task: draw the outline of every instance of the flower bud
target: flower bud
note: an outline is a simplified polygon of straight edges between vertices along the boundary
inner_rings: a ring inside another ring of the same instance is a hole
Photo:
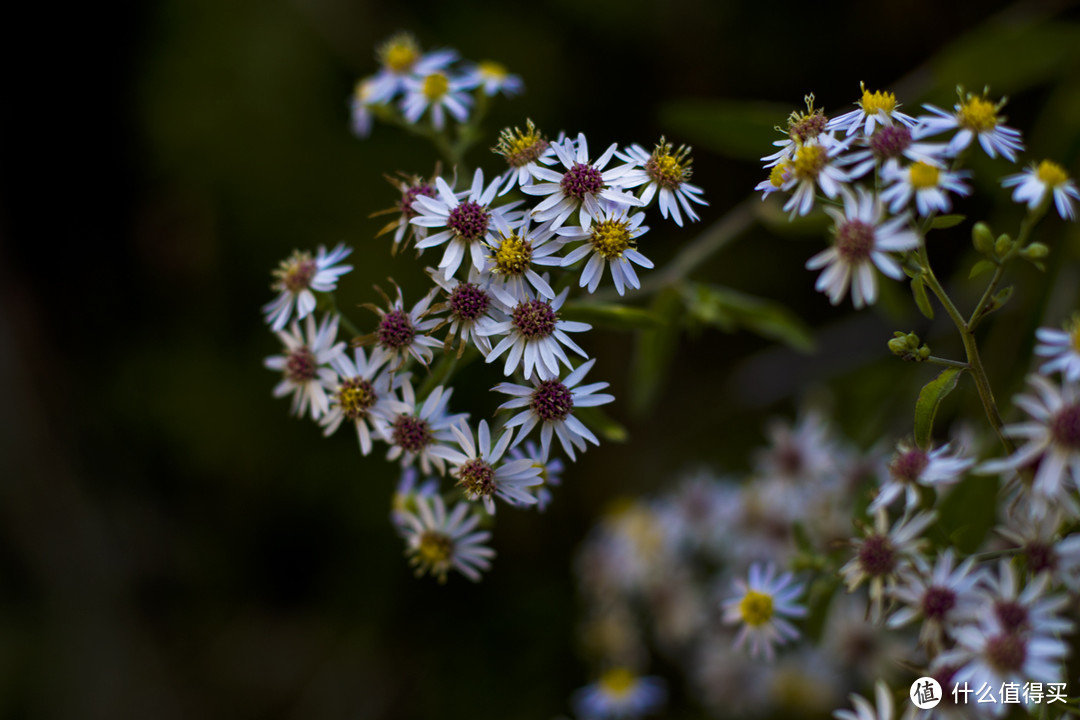
[[[1022,255],[1027,259],[1032,260],[1037,260],[1045,258],[1049,253],[1049,248],[1044,244],[1036,242],[1030,244],[1022,251]]]
[[[977,222],[972,229],[972,238],[974,246],[979,252],[985,255],[990,255],[994,249],[994,241],[992,233],[988,225],[982,222]]]

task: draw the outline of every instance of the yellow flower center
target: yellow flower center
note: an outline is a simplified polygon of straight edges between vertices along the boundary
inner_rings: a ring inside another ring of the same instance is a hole
[[[453,544],[451,539],[444,534],[427,530],[421,535],[417,551],[420,560],[426,566],[435,568],[448,562],[452,554]]]
[[[909,174],[912,187],[917,190],[935,187],[938,185],[940,169],[922,162],[916,162],[910,167]]]
[[[752,590],[749,590],[739,604],[739,608],[742,619],[747,624],[754,627],[760,626],[766,623],[772,618],[774,609],[773,600],[770,595]]]
[[[599,255],[608,261],[622,256],[624,251],[634,246],[635,242],[631,236],[628,221],[622,220],[609,219],[596,223],[592,226],[590,240]]]
[[[797,176],[806,179],[815,179],[824,167],[827,159],[827,153],[824,147],[817,145],[804,145],[797,150],[794,160],[794,169]]]
[[[788,172],[791,168],[791,164],[786,162],[782,162],[773,167],[770,172],[769,179],[770,183],[775,187],[779,188],[784,184]]]
[[[673,190],[678,189],[684,181],[690,178],[692,158],[688,157],[691,149],[683,145],[673,152],[671,144],[662,137],[645,165],[645,169],[649,177],[662,187]]]
[[[527,127],[525,131],[515,128],[511,129],[507,128],[501,132],[497,145],[493,151],[504,156],[511,167],[521,167],[538,159],[548,146],[547,142],[531,120],[527,120]]]
[[[599,682],[600,686],[607,694],[617,697],[622,697],[631,691],[636,682],[635,675],[625,668],[618,667],[607,671],[601,678]]]
[[[1039,165],[1036,171],[1036,175],[1041,182],[1049,188],[1053,188],[1063,184],[1068,180],[1068,176],[1064,169],[1059,165],[1049,160],[1043,160]]]
[[[448,77],[442,73],[433,73],[425,77],[423,84],[422,91],[427,98],[432,101],[439,99],[447,93],[449,86]]]
[[[482,76],[497,79],[504,79],[509,74],[504,66],[499,63],[492,61],[481,61],[478,66],[478,70]]]
[[[504,238],[491,257],[495,264],[494,270],[498,273],[506,275],[522,275],[529,269],[532,253],[531,244],[514,233]]]
[[[419,48],[414,38],[406,32],[393,37],[383,45],[379,52],[383,64],[395,73],[401,74],[409,70],[419,58]]]
[[[1071,326],[1069,330],[1073,348],[1075,352],[1080,353],[1080,316],[1072,321]]]
[[[996,114],[997,108],[994,104],[984,98],[971,97],[961,107],[959,114],[960,121],[963,126],[978,133],[994,130],[998,122]]]
[[[880,91],[876,91],[872,93],[864,89],[862,99],[860,104],[865,113],[869,115],[873,115],[880,111],[884,111],[888,116],[895,110],[896,104],[896,99],[894,93],[887,93]]]

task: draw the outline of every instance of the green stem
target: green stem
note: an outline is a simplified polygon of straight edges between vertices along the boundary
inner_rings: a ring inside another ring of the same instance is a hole
[[[925,361],[933,364],[960,369],[961,370],[968,370],[971,368],[967,363],[934,356],[929,356]]]

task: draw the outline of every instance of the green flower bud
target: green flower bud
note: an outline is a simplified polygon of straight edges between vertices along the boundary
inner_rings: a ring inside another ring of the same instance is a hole
[[[1012,247],[1013,242],[1008,234],[1002,234],[997,239],[994,245],[994,251],[998,257],[1002,257],[1006,255]]]
[[[992,233],[988,225],[982,222],[977,222],[972,229],[972,238],[974,246],[979,252],[985,255],[990,255],[994,249],[994,241]]]
[[[1049,253],[1049,249],[1046,245],[1036,242],[1027,246],[1022,252],[1024,257],[1031,260],[1037,260],[1045,258]]]

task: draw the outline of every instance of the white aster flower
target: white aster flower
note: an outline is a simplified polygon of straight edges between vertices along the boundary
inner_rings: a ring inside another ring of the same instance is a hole
[[[488,569],[495,552],[483,544],[491,537],[489,531],[474,531],[481,518],[476,512],[472,512],[468,503],[458,503],[448,515],[443,499],[438,494],[429,497],[422,495],[415,496],[416,513],[403,512],[402,520],[410,564],[416,567],[416,576],[431,574],[444,583],[451,568],[473,581],[480,580],[480,571]]]
[[[525,87],[520,76],[512,74],[501,64],[493,61],[483,61],[465,70],[462,82],[467,89],[480,88],[485,95],[491,97],[500,92],[508,97],[519,94]]]
[[[688,220],[695,221],[700,219],[690,204],[708,205],[701,197],[703,189],[687,182],[691,176],[690,148],[682,145],[673,153],[671,144],[662,137],[651,153],[639,145],[630,145],[623,153],[616,152],[617,157],[635,167],[620,179],[620,186],[627,189],[646,185],[639,199],[647,206],[656,197],[661,214],[665,219],[670,215],[679,227],[683,226],[682,212],[686,213]]]
[[[790,161],[785,161],[773,166],[767,179],[760,182],[754,187],[755,192],[762,192],[762,198],[763,202],[770,194],[783,190],[784,186],[792,176],[793,172],[793,167]]]
[[[407,122],[415,124],[426,111],[430,110],[430,120],[433,128],[440,132],[445,126],[445,116],[448,111],[460,123],[466,122],[473,99],[466,91],[467,85],[465,81],[448,75],[441,71],[434,71],[425,75],[406,78],[404,82],[405,96],[402,105],[403,114]]]
[[[862,94],[861,99],[857,101],[858,109],[836,117],[829,121],[826,129],[852,135],[861,129],[864,136],[872,136],[878,124],[884,127],[891,126],[894,121],[909,128],[917,124],[914,118],[897,110],[899,106],[893,93],[880,91],[871,92],[867,90],[864,83],[860,83]]]
[[[376,52],[382,68],[370,81],[369,103],[387,103],[404,90],[406,80],[413,76],[424,76],[445,68],[457,58],[457,53],[452,50],[442,50],[424,54],[413,36],[408,33],[398,33],[381,45]]]
[[[363,456],[369,455],[372,448],[372,433],[383,438],[387,433],[387,424],[395,413],[408,411],[410,407],[396,399],[390,372],[385,366],[390,356],[380,348],[373,349],[369,360],[363,348],[355,348],[353,360],[345,352],[330,361],[339,376],[336,386],[331,389],[329,410],[321,422],[324,427],[324,436],[332,435],[346,419],[354,424]]]
[[[837,305],[842,301],[850,285],[853,305],[857,309],[874,303],[877,298],[877,279],[875,267],[892,279],[900,279],[904,276],[899,264],[887,253],[911,250],[919,245],[919,236],[906,228],[908,220],[906,215],[883,221],[885,213],[880,199],[859,187],[857,196],[847,193],[843,193],[844,211],[827,207],[826,212],[835,220],[835,240],[832,246],[809,259],[805,266],[811,270],[824,268],[815,285],[816,289],[827,294],[832,304]]]
[[[772,144],[780,149],[770,155],[761,158],[766,169],[790,162],[797,149],[804,144],[815,141],[829,146],[837,142],[834,136],[826,131],[830,120],[821,109],[813,108],[814,94],[808,94],[804,99],[807,108],[806,112],[792,111],[787,120],[787,137]]]
[[[854,694],[849,696],[856,711],[843,709],[834,711],[833,715],[836,720],[894,720],[894,704],[890,690],[883,680],[878,680],[875,684],[875,691],[876,707],[860,695]]]
[[[924,542],[920,536],[936,519],[936,513],[926,512],[904,516],[889,529],[887,511],[883,508],[876,510],[874,528],[866,528],[864,537],[854,541],[855,556],[839,570],[850,592],[869,579],[869,593],[871,604],[871,617],[875,623],[880,619],[885,591],[894,589],[899,572],[910,566],[917,557]]]
[[[988,157],[995,158],[999,153],[1010,161],[1015,162],[1016,153],[1024,150],[1020,132],[1001,124],[1002,119],[998,114],[1005,101],[994,104],[984,96],[980,97],[969,93],[956,104],[952,113],[932,105],[923,105],[933,115],[921,116],[913,134],[918,139],[954,129],[958,131],[948,144],[947,154],[953,157],[969,146],[976,137]]]
[[[1048,595],[1051,578],[1050,573],[1045,571],[1034,575],[1021,587],[1018,575],[1012,564],[1005,558],[999,562],[997,576],[986,576],[980,606],[983,614],[992,619],[1003,631],[1011,633],[1028,633],[1050,636],[1066,635],[1072,632],[1073,623],[1060,615],[1072,605],[1067,594]]]
[[[888,619],[887,625],[891,628],[901,627],[921,617],[923,621],[920,632],[920,643],[933,652],[942,648],[946,636],[960,623],[973,620],[985,600],[977,588],[983,577],[983,571],[975,569],[975,559],[969,557],[957,567],[951,547],[938,556],[932,571],[922,562],[917,563],[917,568],[909,568],[901,573],[900,581],[890,594],[904,605]]]
[[[379,321],[374,333],[354,339],[354,344],[359,345],[375,344],[392,358],[397,360],[394,370],[399,369],[410,355],[425,366],[432,361],[433,355],[431,348],[439,346],[440,342],[426,334],[440,323],[437,318],[427,318],[431,303],[437,290],[433,289],[410,309],[406,310],[400,286],[396,298],[392,300],[383,294],[388,306],[387,310],[368,304],[364,306],[379,315]]]
[[[370,217],[388,214],[396,214],[396,218],[379,230],[375,237],[394,231],[392,253],[396,254],[410,237],[421,241],[427,234],[427,228],[411,224],[411,219],[418,216],[419,212],[414,206],[414,201],[417,196],[434,197],[436,193],[434,179],[429,180],[417,175],[406,175],[402,173],[400,179],[387,176],[387,180],[400,192],[400,200],[392,207],[372,213]]]
[[[655,712],[666,703],[666,688],[662,679],[655,677],[642,677],[623,667],[615,667],[605,672],[598,681],[579,690],[574,694],[572,701],[575,711],[583,720],[634,720]]]
[[[859,139],[859,148],[841,157],[837,162],[842,166],[851,168],[847,171],[852,179],[859,179],[872,170],[882,167],[890,162],[897,163],[904,159],[938,167],[944,167],[946,143],[919,143],[913,142],[911,129],[907,125],[893,124],[878,129],[872,136]]]
[[[1035,349],[1035,354],[1050,359],[1038,369],[1042,375],[1050,375],[1055,372],[1060,372],[1066,381],[1073,384],[1080,380],[1080,315],[1076,315],[1064,329],[1048,328],[1040,328],[1036,330],[1036,336],[1039,341]]]
[[[793,192],[792,196],[782,208],[786,211],[791,211],[791,216],[808,214],[813,209],[817,187],[830,199],[840,195],[845,183],[850,180],[850,175],[840,167],[837,161],[841,153],[847,149],[850,141],[832,142],[831,136],[825,136],[831,141],[824,141],[819,137],[798,146],[792,157],[784,175],[784,183],[780,189]]]
[[[755,469],[766,477],[780,477],[802,484],[835,474],[843,454],[834,441],[828,423],[821,413],[812,410],[805,413],[794,426],[784,420],[774,420],[767,425],[766,432],[770,445],[767,449],[757,451],[754,456]]]
[[[337,376],[330,363],[343,353],[347,344],[336,341],[339,316],[327,314],[317,328],[313,315],[307,315],[303,333],[297,321],[293,321],[289,329],[275,333],[285,347],[285,354],[267,358],[263,363],[267,368],[283,372],[284,377],[272,392],[276,398],[292,394],[291,412],[301,418],[309,412],[313,420],[318,420],[330,409],[326,389],[334,385]]]
[[[551,145],[559,161],[566,170],[562,173],[537,165],[532,168],[534,178],[540,181],[521,188],[522,192],[536,196],[548,196],[532,209],[532,216],[539,221],[552,221],[552,228],[559,228],[575,211],[579,211],[578,220],[581,227],[588,228],[594,218],[601,214],[599,202],[601,198],[623,206],[644,204],[641,200],[621,190],[620,179],[633,168],[628,163],[605,171],[618,146],[613,143],[595,162],[590,162],[585,134],[580,133],[576,141],[567,138]]]
[[[790,571],[776,578],[774,565],[755,564],[750,566],[748,580],[736,579],[735,584],[741,594],[724,602],[724,622],[741,624],[734,646],[740,648],[749,643],[749,651],[752,657],[762,656],[771,661],[775,656],[774,646],[799,638],[799,632],[786,618],[804,617],[807,609],[796,602],[804,590],[804,585],[795,583]]]
[[[652,262],[637,250],[637,238],[649,230],[648,226],[641,225],[646,216],[642,211],[629,216],[625,207],[602,203],[602,212],[594,217],[594,221],[589,228],[573,226],[560,228],[558,232],[567,242],[585,241],[582,245],[570,252],[561,260],[563,267],[568,267],[588,256],[588,260],[579,279],[579,287],[586,287],[590,293],[595,292],[602,278],[605,266],[609,268],[617,292],[623,296],[626,287],[640,289],[640,282],[632,264],[647,268],[655,267]]]
[[[525,186],[533,183],[533,171],[542,165],[550,165],[556,162],[555,151],[529,118],[526,122],[526,130],[522,131],[518,127],[502,129],[496,147],[491,151],[504,157],[509,167],[502,177],[503,183],[498,195],[504,195],[516,186]]]
[[[392,461],[400,458],[404,468],[418,461],[423,474],[430,474],[433,466],[441,476],[445,474],[445,466],[443,458],[431,450],[454,441],[453,425],[467,418],[467,414],[450,415],[446,408],[454,388],[436,387],[419,407],[410,379],[406,377],[401,380],[402,399],[404,408],[391,419],[388,425],[386,437],[391,446],[386,459]]]
[[[1048,160],[1044,160],[1037,165],[1032,164],[1029,168],[1018,174],[1009,176],[1002,180],[1003,187],[1015,187],[1012,197],[1015,202],[1026,202],[1029,210],[1032,211],[1039,207],[1051,194],[1060,217],[1069,220],[1076,219],[1072,200],[1080,200],[1080,194],[1074,182],[1060,165]]]
[[[530,300],[538,295],[553,300],[556,296],[548,281],[534,269],[532,265],[555,266],[561,265],[562,257],[552,257],[563,245],[548,222],[533,228],[531,218],[527,217],[515,228],[497,213],[493,218],[498,238],[487,246],[492,252],[487,258],[484,271],[490,278],[489,290],[504,306],[511,307],[524,300]]]
[[[435,331],[449,323],[449,331],[443,345],[449,352],[456,337],[459,341],[458,357],[462,354],[467,343],[471,343],[485,356],[492,350],[486,332],[497,320],[495,314],[505,317],[497,308],[489,289],[490,279],[471,266],[467,283],[453,278],[445,278],[441,272],[428,268],[428,273],[447,295],[447,301],[431,308],[433,312],[446,312],[447,316],[431,332]]]
[[[461,452],[447,446],[432,448],[432,454],[447,460],[455,466],[451,472],[469,500],[482,500],[488,513],[494,514],[496,496],[512,504],[525,505],[536,503],[536,499],[527,489],[541,484],[540,469],[527,459],[500,462],[512,439],[513,430],[505,430],[493,448],[489,427],[485,420],[481,419],[475,443],[471,429],[466,421],[461,420],[451,427]]]
[[[947,193],[951,192],[961,196],[968,196],[972,190],[962,181],[970,174],[966,171],[952,172],[928,163],[919,161],[905,167],[896,162],[887,162],[881,171],[881,180],[890,185],[881,194],[881,200],[889,204],[891,213],[900,213],[914,197],[918,213],[924,217],[936,212],[948,212],[951,208],[951,199]]]
[[[1080,397],[1076,384],[1068,383],[1060,390],[1043,377],[1030,374],[1028,381],[1036,394],[1016,396],[1013,401],[1032,418],[1029,422],[1006,425],[1003,430],[1006,435],[1025,439],[1025,444],[1008,457],[985,462],[977,470],[982,473],[1011,475],[1021,469],[1038,463],[1032,487],[1033,501],[1051,506],[1068,501],[1068,490],[1080,486]]]
[[[504,374],[510,376],[521,363],[526,380],[536,375],[539,379],[551,379],[558,375],[560,361],[569,368],[571,363],[563,349],[563,345],[584,358],[589,356],[565,333],[589,331],[592,327],[585,323],[561,320],[558,312],[568,296],[569,288],[565,288],[553,301],[538,298],[519,302],[511,308],[508,320],[491,324],[481,331],[487,335],[506,335],[485,358],[487,363],[493,362],[505,353]]]
[[[412,205],[420,214],[410,220],[412,224],[427,228],[447,228],[416,242],[416,249],[421,250],[446,243],[447,247],[439,265],[448,279],[455,273],[465,256],[469,254],[473,267],[482,271],[485,266],[484,243],[493,243],[492,220],[494,214],[505,212],[518,203],[513,203],[494,209],[488,207],[497,194],[499,179],[495,180],[485,188],[482,170],[478,168],[474,173],[473,182],[464,199],[459,199],[445,180],[440,177],[435,180],[437,197],[416,196]]]
[[[336,289],[338,278],[352,269],[350,265],[337,265],[353,251],[342,243],[328,253],[324,246],[319,246],[314,259],[310,253],[296,251],[274,271],[275,281],[272,288],[280,293],[276,299],[262,308],[267,321],[275,332],[282,330],[290,320],[295,306],[297,320],[302,320],[314,311],[317,303],[314,292],[331,292]]]
[[[951,448],[949,444],[927,452],[913,445],[901,442],[890,465],[888,478],[882,485],[870,506],[871,511],[891,505],[901,494],[905,495],[905,513],[916,509],[920,501],[919,486],[939,488],[951,485],[959,481],[974,464],[974,459],[961,457],[959,453],[950,453]]]
[[[599,440],[583,423],[572,415],[574,407],[592,407],[612,402],[615,398],[609,394],[595,394],[608,386],[607,382],[578,386],[594,364],[595,358],[583,363],[564,379],[535,380],[532,387],[500,382],[493,390],[515,396],[500,406],[498,410],[525,408],[506,423],[506,428],[521,427],[513,444],[518,445],[539,423],[542,453],[546,456],[550,451],[552,434],[557,436],[564,450],[572,461],[576,459],[575,448],[584,452],[587,441],[599,446]]]

